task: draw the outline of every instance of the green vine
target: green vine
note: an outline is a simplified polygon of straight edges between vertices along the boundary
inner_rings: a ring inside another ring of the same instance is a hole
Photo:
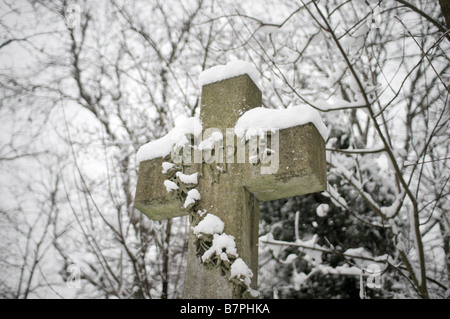
[[[233,294],[235,298],[243,298],[247,299],[254,298],[255,291],[248,287],[244,278],[231,277],[231,266],[238,257],[238,255],[226,253],[226,259],[223,254],[219,255],[214,253],[204,261],[202,257],[213,245],[214,236],[210,234],[201,233],[194,239],[194,244],[196,248],[196,256],[202,260],[202,264],[208,269],[218,269],[221,273],[221,275],[226,277],[233,284]],[[172,165],[170,169],[163,171],[166,175],[167,179],[175,183],[179,188],[173,191],[181,204],[185,203],[189,191],[197,186],[197,184],[187,184],[182,182],[179,176],[177,176],[177,172],[182,172],[184,175],[185,165],[178,166],[169,159],[167,156],[164,160]],[[196,226],[207,216],[207,211],[198,211],[198,201],[195,201],[194,203],[186,207],[192,228]],[[203,163],[199,173],[201,177],[204,169],[208,169],[213,176],[213,182],[219,182],[220,175],[222,170],[212,164]]]

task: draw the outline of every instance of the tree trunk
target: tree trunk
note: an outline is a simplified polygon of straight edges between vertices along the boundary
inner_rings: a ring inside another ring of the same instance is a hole
[[[161,299],[168,299],[169,281],[169,262],[170,256],[169,251],[170,243],[171,231],[171,227],[172,223],[170,219],[167,221],[165,242],[162,248],[163,250],[163,257],[162,278],[162,290]]]
[[[441,7],[443,16],[444,16],[446,22],[447,28],[449,28],[450,30],[450,1],[448,0],[439,0]]]

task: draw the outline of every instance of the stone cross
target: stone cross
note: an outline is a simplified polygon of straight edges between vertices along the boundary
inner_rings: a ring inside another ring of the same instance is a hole
[[[273,200],[326,190],[326,168],[324,140],[312,123],[279,130],[279,168],[275,174],[261,174],[259,166],[248,162],[225,164],[224,169],[215,170],[216,165],[203,164],[186,168],[186,172],[200,170],[197,188],[201,195],[201,199],[198,204],[200,210],[204,209],[222,219],[225,225],[224,233],[234,236],[238,253],[254,274],[251,285],[256,290],[258,265],[259,202]],[[200,118],[204,129],[216,128],[224,132],[228,128],[233,128],[241,115],[248,110],[262,105],[262,93],[248,75],[245,74],[202,86]],[[135,200],[135,207],[155,221],[188,214],[175,196],[167,192],[162,183],[166,178],[162,172],[162,157],[140,163]],[[240,298],[233,294],[233,288],[229,280],[217,269],[207,269],[195,252],[194,235],[191,229],[189,240],[184,298]],[[206,169],[198,166],[209,166],[213,169]]]

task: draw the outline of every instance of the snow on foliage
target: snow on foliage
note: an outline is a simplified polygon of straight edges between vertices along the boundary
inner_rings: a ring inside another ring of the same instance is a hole
[[[234,238],[233,236],[224,233],[222,234],[214,234],[213,239],[212,246],[204,253],[202,257],[202,261],[204,262],[212,257],[212,256],[217,255],[224,261],[229,261],[228,255],[235,257],[239,256],[238,255]]]
[[[170,192],[174,190],[175,190],[179,189],[178,185],[172,181],[168,180],[165,180],[164,182],[164,186],[165,186],[167,191]]]
[[[240,258],[239,258],[235,260],[231,266],[231,274],[230,278],[236,278],[240,280],[245,283],[248,287],[249,286],[251,282],[251,278],[253,277],[253,272],[248,267],[244,261]]]
[[[188,175],[184,174],[181,172],[177,172],[176,175],[180,180],[182,183],[187,184],[198,184],[198,172]]]
[[[213,132],[209,138],[203,140],[199,145],[199,150],[210,150],[214,148],[215,143],[223,140],[223,134],[220,132],[216,132],[218,131],[214,132]]]
[[[182,121],[169,132],[168,134],[161,138],[143,145],[139,149],[137,153],[137,161],[138,163],[160,157],[164,157],[170,154],[174,148],[183,147],[190,142],[186,136],[187,135],[193,135],[196,137],[202,133],[202,125],[200,119],[195,117],[191,117]]]
[[[327,215],[329,211],[329,205],[327,204],[321,204],[316,208],[316,212],[317,216],[322,217],[328,216]]]
[[[200,236],[203,234],[213,235],[218,234],[222,234],[222,233],[224,229],[224,223],[220,218],[215,215],[211,214],[207,214],[203,220],[199,222],[200,223],[193,228],[193,233],[198,236]]]
[[[227,263],[230,271],[230,280],[237,280],[240,284],[244,284],[245,288],[244,288],[251,296],[255,298],[259,296],[259,292],[251,288],[250,286],[253,273],[244,261],[240,258],[237,250],[234,236],[223,233],[225,226],[224,222],[217,216],[209,213],[193,228],[193,232],[199,239],[204,235],[213,235],[211,246],[205,251],[201,257],[203,263],[211,262],[214,258],[216,256],[223,262]],[[204,210],[201,215],[205,214]]]
[[[195,203],[195,201],[197,201],[201,199],[200,193],[199,193],[197,189],[192,189],[188,191],[186,199],[184,204],[184,208],[186,208],[190,206],[190,205]]]
[[[323,111],[329,111],[345,109],[359,108],[364,107],[366,103],[362,100],[353,102],[349,102],[342,99],[339,99],[334,97],[326,101],[320,100],[314,101],[313,105]]]
[[[163,170],[162,171],[163,174],[167,174],[169,171],[175,167],[175,164],[168,162],[163,162],[162,165]]]
[[[247,290],[250,294],[252,297],[256,298],[259,296],[259,292],[257,290],[250,288],[251,280],[253,277],[253,272],[241,258],[237,258],[233,263],[231,266],[231,272],[230,279],[236,278],[238,280],[242,282],[248,287]]]

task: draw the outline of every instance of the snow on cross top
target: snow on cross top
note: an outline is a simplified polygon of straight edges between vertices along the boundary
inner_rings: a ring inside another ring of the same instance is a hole
[[[235,127],[235,134],[240,138],[244,138],[249,139],[255,136],[259,136],[265,134],[266,131],[277,129],[283,129],[299,125],[310,123],[314,124],[321,136],[326,141],[328,137],[328,130],[322,120],[318,111],[307,105],[299,105],[283,109],[270,109],[262,107],[254,108],[244,113],[238,120]]]
[[[191,134],[197,137],[202,134],[202,125],[200,119],[196,117],[191,117],[185,119],[177,125],[166,135],[154,141],[152,141],[140,147],[136,155],[138,164],[144,161],[160,157],[164,157],[170,154],[174,147],[182,147],[191,142],[187,139],[186,135]]]
[[[248,62],[240,60],[236,60],[227,63],[226,65],[220,65],[212,67],[200,73],[198,80],[199,87],[209,84],[217,82],[230,78],[245,74],[247,74],[257,86],[261,89],[258,84],[259,77],[259,73],[253,65]]]
[[[254,136],[262,135],[269,130],[277,130],[310,123],[314,124],[324,140],[326,141],[328,136],[328,130],[324,124],[318,111],[306,105],[299,105],[283,109],[269,109],[262,107],[253,108],[242,115],[237,122],[235,128],[235,132],[238,137],[248,139]],[[192,134],[196,137],[200,136],[202,132],[202,124],[199,118],[192,117],[186,119],[174,127],[166,136],[141,146],[137,153],[137,163],[139,163],[159,157],[164,157],[170,154],[174,147],[181,147],[185,146],[190,142],[185,135]],[[241,60],[236,60],[223,65],[219,65],[206,70],[200,73],[198,81],[200,86],[220,81],[244,74],[248,75],[257,86],[259,76],[258,72],[252,64]],[[224,137],[222,135],[211,140],[204,140],[199,146],[199,150],[211,149],[212,143]]]

